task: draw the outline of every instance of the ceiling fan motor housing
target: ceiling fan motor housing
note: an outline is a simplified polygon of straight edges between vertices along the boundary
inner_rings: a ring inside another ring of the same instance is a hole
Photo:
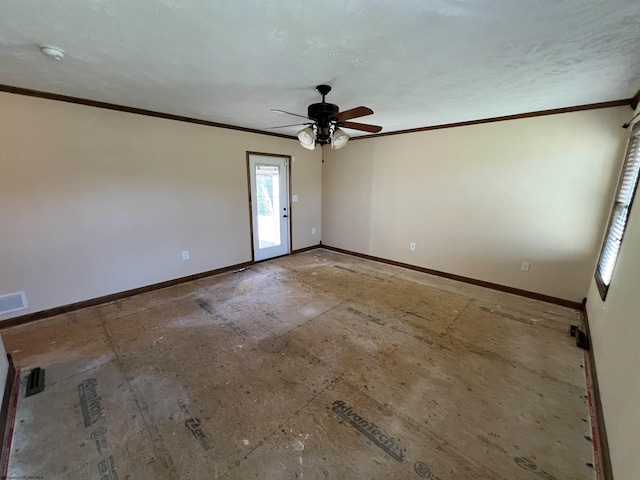
[[[308,117],[318,122],[319,126],[324,127],[328,126],[331,118],[339,113],[339,108],[336,104],[324,103],[317,103],[309,105],[308,110]]]
[[[316,139],[317,143],[322,145],[331,143],[331,134],[330,130],[331,122],[331,118],[339,113],[339,108],[337,105],[324,102],[309,105],[308,110],[308,117],[316,122],[318,126],[318,130]]]

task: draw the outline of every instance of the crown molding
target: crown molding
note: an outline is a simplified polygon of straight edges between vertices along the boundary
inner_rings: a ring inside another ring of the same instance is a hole
[[[294,136],[248,128],[200,119],[154,111],[121,105],[87,99],[40,91],[5,85],[0,85],[0,92],[4,92],[33,97],[41,98],[58,101],[106,109],[135,114],[177,121],[214,127],[276,137],[295,140]]]

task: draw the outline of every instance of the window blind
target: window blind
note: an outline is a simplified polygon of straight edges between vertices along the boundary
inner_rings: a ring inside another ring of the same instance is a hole
[[[640,170],[640,123],[633,128],[626,155],[608,227],[596,272],[596,280],[603,300],[605,299],[607,290],[612,278],[616,262],[620,249],[630,210],[637,187]]]

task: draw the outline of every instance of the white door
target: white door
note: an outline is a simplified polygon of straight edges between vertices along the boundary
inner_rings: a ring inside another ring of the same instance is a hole
[[[288,184],[288,157],[282,157],[250,154],[249,165],[251,192],[251,205],[254,259],[257,261],[284,255],[289,253],[289,228],[290,214]]]

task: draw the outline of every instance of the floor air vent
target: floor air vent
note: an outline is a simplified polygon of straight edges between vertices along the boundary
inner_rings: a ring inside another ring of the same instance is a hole
[[[28,397],[41,392],[44,390],[45,378],[45,370],[39,367],[35,367],[37,368],[32,369],[28,377],[27,381],[25,397]]]
[[[0,296],[0,314],[9,313],[11,312],[28,308],[27,298],[25,292],[16,293],[5,295]]]
[[[571,325],[570,332],[571,336],[576,338],[576,345],[582,349],[589,350],[589,339],[588,335],[584,332],[576,325]]]

